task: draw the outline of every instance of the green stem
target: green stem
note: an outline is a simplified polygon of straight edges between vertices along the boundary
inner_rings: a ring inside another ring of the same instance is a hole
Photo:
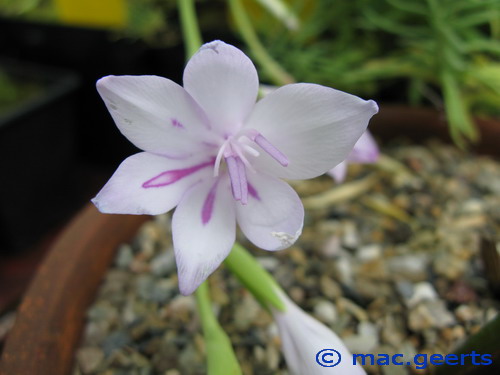
[[[246,13],[240,0],[228,0],[231,13],[242,36],[245,42],[251,50],[254,57],[258,63],[266,71],[273,83],[280,86],[292,83],[295,81],[293,77],[282,68],[267,52],[267,51],[261,43]]]
[[[218,322],[212,310],[207,282],[203,282],[196,290],[196,299],[203,330],[206,348],[207,360],[207,375],[241,375],[242,372],[232,347],[230,340]]]
[[[179,0],[177,1],[179,9],[180,18],[183,36],[186,53],[186,61],[199,49],[202,44],[202,39],[198,24],[193,0]]]
[[[199,313],[204,331],[209,331],[217,327],[218,323],[212,310],[208,287],[207,282],[203,282],[197,289],[195,293]]]
[[[285,307],[277,292],[282,290],[274,279],[256,260],[244,247],[237,243],[235,243],[231,252],[224,262],[226,266],[252,294],[260,302],[262,306],[268,310],[272,307],[281,311],[285,311]]]

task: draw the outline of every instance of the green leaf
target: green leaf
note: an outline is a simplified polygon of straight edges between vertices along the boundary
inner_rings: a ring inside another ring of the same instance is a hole
[[[299,20],[297,16],[283,0],[255,0],[259,3],[278,19],[288,28],[292,30],[297,30],[299,27]]]
[[[465,148],[467,145],[468,141],[476,142],[479,136],[475,125],[470,116],[467,105],[463,99],[460,90],[456,77],[449,71],[444,71],[441,75],[443,89],[443,93],[446,111],[446,115],[448,120],[451,135],[455,143],[460,147]]]

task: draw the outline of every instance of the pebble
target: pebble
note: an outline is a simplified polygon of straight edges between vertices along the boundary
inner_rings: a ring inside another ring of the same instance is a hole
[[[151,271],[155,276],[162,277],[167,276],[172,273],[175,272],[176,268],[175,259],[175,255],[173,249],[168,249],[163,251],[158,255],[153,258],[151,262]]]
[[[358,328],[358,334],[349,336],[344,339],[344,342],[347,348],[353,353],[369,353],[377,347],[379,343],[378,331],[375,325],[369,322],[365,321],[359,323]]]
[[[412,295],[407,301],[408,306],[411,308],[417,305],[423,301],[431,301],[439,299],[437,293],[432,285],[428,282],[421,282],[416,284],[415,284]]]
[[[89,374],[95,371],[97,371],[100,365],[103,361],[105,356],[103,351],[98,347],[84,347],[77,350],[76,359],[80,369],[83,374]]]
[[[314,306],[313,315],[318,319],[323,322],[327,324],[333,324],[337,319],[337,312],[336,308],[334,304],[326,300],[321,300]]]
[[[410,311],[409,320],[409,328],[416,332],[418,332],[428,328],[442,328],[454,324],[455,320],[452,314],[447,308],[445,304],[442,300],[436,300],[432,301],[425,301],[416,306]]]

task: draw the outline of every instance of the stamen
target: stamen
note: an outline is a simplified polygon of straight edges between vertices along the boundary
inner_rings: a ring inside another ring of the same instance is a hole
[[[253,141],[258,145],[266,152],[283,166],[288,166],[289,162],[288,158],[279,150],[273,145],[261,134],[257,131],[253,129],[248,129],[246,136]]]
[[[241,184],[238,165],[237,158],[233,156],[229,156],[225,158],[228,169],[232,189],[232,193],[235,200],[239,201],[242,197]]]
[[[236,162],[237,160],[238,173],[240,182],[241,194],[241,203],[245,206],[248,202],[248,185],[246,173],[245,166],[241,159],[237,157]]]
[[[256,171],[255,170],[245,156],[242,151],[239,147],[232,147],[232,149],[238,156],[244,164],[247,167],[253,172],[255,173]],[[240,144],[239,146],[241,146]]]
[[[255,143],[257,144],[272,157],[277,161],[283,166],[287,166],[289,162],[287,157],[273,145],[264,137],[260,134],[255,137]]]

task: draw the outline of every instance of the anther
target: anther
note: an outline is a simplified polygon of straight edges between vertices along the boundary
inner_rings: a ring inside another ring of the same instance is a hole
[[[268,154],[277,161],[283,166],[288,166],[289,162],[288,158],[279,150],[273,145],[261,134],[255,130],[248,131],[248,137],[264,150]]]

